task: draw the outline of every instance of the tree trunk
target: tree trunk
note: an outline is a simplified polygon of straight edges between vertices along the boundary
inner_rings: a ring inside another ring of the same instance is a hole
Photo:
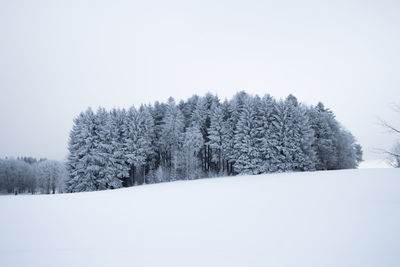
[[[143,184],[146,184],[146,175],[145,177],[146,173],[146,165],[144,165],[143,168]]]

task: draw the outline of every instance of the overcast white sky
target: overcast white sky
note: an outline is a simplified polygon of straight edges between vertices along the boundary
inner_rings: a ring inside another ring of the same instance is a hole
[[[217,1],[213,0],[191,1],[36,1],[0,0],[0,157],[26,155],[63,160],[67,154],[67,144],[73,118],[89,106],[96,109],[99,105],[109,108],[152,103],[156,100],[165,101],[171,95],[177,100],[188,98],[193,94],[217,93],[221,98],[230,97],[239,90],[261,95],[268,93],[280,99],[292,93],[302,102],[313,105],[320,101],[335,112],[338,119],[354,134],[365,150],[365,159],[370,160],[382,157],[371,152],[374,147],[389,148],[393,143],[395,138],[376,125],[377,117],[385,118],[395,124],[400,124],[400,116],[390,109],[391,103],[400,103],[400,1]]]

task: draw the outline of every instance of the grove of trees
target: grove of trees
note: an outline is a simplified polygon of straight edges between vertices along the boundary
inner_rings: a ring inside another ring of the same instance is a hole
[[[69,141],[69,153],[67,165],[68,175],[65,191],[73,192],[111,189],[141,184],[231,175],[256,174],[276,172],[328,170],[355,168],[362,159],[362,151],[352,134],[342,127],[332,112],[321,103],[315,106],[308,106],[301,103],[292,95],[283,100],[277,100],[268,94],[263,97],[249,95],[243,91],[238,93],[230,100],[220,101],[217,96],[210,94],[200,97],[195,95],[185,101],[176,102],[171,97],[166,104],[157,102],[153,105],[143,105],[137,108],[107,110],[100,108],[95,112],[90,108],[80,114],[75,118]]]
[[[28,193],[33,194],[38,193],[49,194],[60,193],[64,192],[64,187],[67,174],[65,164],[57,161],[42,159],[38,160],[31,157],[23,157],[15,159],[12,158],[0,159],[0,193],[15,194]]]

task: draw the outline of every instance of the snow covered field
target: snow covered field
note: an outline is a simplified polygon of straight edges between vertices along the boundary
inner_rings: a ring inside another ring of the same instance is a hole
[[[278,174],[196,180],[143,186],[110,191],[56,195],[42,195],[0,196],[0,266],[169,266],[173,267],[246,266],[400,266],[400,169],[365,169],[357,170]]]

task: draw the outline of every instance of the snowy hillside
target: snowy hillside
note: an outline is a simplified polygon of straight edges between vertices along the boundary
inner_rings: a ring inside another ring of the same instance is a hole
[[[42,195],[0,196],[0,266],[164,266],[179,267],[242,266],[400,266],[400,169],[365,169],[357,170],[278,174],[200,180],[150,185],[110,191],[56,195]]]

